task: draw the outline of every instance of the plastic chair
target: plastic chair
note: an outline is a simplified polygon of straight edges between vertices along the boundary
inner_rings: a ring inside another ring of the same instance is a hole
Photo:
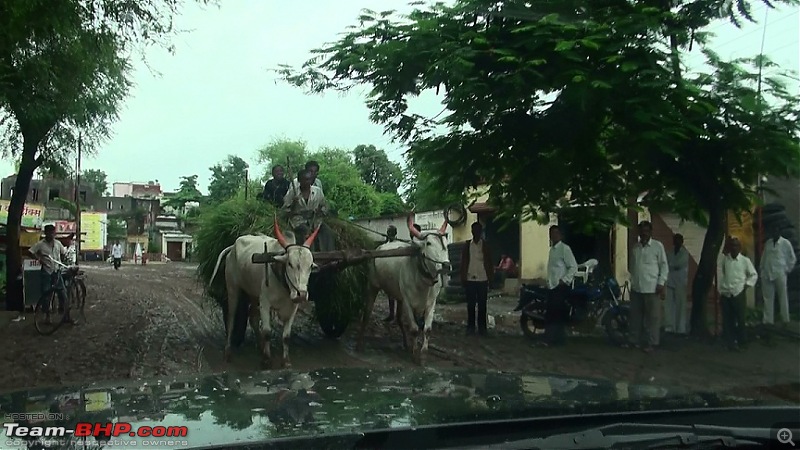
[[[599,261],[595,259],[590,259],[577,266],[577,271],[573,280],[572,287],[574,288],[575,284],[575,280],[580,278],[584,284],[588,282],[590,276],[598,265]]]

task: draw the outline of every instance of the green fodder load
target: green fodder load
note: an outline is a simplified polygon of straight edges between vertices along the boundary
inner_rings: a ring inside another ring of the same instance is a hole
[[[227,318],[227,295],[225,287],[224,259],[213,283],[209,283],[220,253],[242,235],[261,233],[272,237],[275,208],[268,203],[255,199],[234,198],[214,207],[210,207],[200,215],[199,232],[196,237],[196,256],[199,263],[198,276],[206,288],[207,294],[222,308],[223,318]],[[312,275],[309,286],[309,297],[314,302],[317,317],[324,331],[330,335],[340,335],[348,323],[360,314],[363,304],[363,292],[367,282],[368,264],[360,264],[341,270],[326,271]],[[333,231],[336,249],[370,249],[376,246],[366,231],[347,222],[334,218],[327,218],[323,221]],[[234,332],[234,341],[237,346],[243,341],[246,324],[246,308],[239,307]],[[278,217],[283,232],[291,231],[290,226]]]

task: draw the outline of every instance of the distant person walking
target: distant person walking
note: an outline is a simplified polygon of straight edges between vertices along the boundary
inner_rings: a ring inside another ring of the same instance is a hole
[[[760,263],[760,272],[764,302],[763,323],[770,325],[774,324],[774,307],[776,293],[780,309],[781,321],[786,323],[790,321],[787,285],[787,276],[792,271],[797,260],[790,241],[783,237],[777,227],[771,227],[770,232],[770,238],[765,242]]]
[[[115,270],[119,270],[123,253],[122,247],[118,241],[116,241],[111,250],[111,255],[113,259],[113,265]]]
[[[550,244],[547,267],[547,288],[549,289],[546,307],[545,318],[546,319],[544,346],[562,345],[566,343],[566,327],[569,316],[569,307],[567,300],[578,266],[570,246],[563,242],[560,229],[556,224],[549,228],[549,236]]]

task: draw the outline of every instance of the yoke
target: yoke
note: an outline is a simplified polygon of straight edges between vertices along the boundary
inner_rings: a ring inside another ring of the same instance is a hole
[[[416,246],[411,246],[396,249],[380,250],[352,249],[323,252],[312,252],[314,262],[320,263],[320,270],[324,269],[341,268],[358,264],[377,258],[383,258],[405,256],[414,256],[419,254],[421,250]],[[275,257],[284,253],[274,253],[268,252],[265,244],[265,252],[260,254],[254,254],[250,261],[255,264],[268,264],[276,261]]]

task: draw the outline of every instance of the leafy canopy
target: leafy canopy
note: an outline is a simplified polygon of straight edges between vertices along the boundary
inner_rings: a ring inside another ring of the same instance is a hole
[[[683,216],[702,221],[712,205],[739,211],[749,208],[756,173],[787,175],[798,169],[796,103],[775,78],[765,78],[762,93],[757,92],[750,60],[726,62],[706,51],[714,72],[682,77],[681,49],[693,41],[701,46],[707,37],[697,31],[719,17],[749,19],[750,3],[742,0],[735,9],[727,2],[712,0],[679,3],[669,10],[651,2],[539,1],[488,2],[481,0],[459,0],[452,7],[441,4],[417,9],[404,18],[390,12],[365,11],[358,25],[333,44],[313,51],[318,55],[297,71],[284,65],[278,72],[286,81],[318,93],[330,89],[346,90],[363,83],[373,87],[367,102],[371,119],[384,125],[388,133],[410,146],[410,155],[416,166],[424,168],[453,197],[483,180],[492,180],[490,196],[509,213],[531,206],[548,212],[575,205],[595,205],[585,220],[608,219],[625,221],[624,208],[644,190],[652,194],[645,199],[653,206],[668,206]],[[430,88],[442,93],[448,115],[438,122],[409,112],[407,100]],[[433,132],[438,124],[448,128],[444,134]],[[776,100],[767,104],[765,94]]]
[[[203,197],[197,186],[197,175],[193,175],[189,176],[182,176],[180,182],[178,191],[171,194],[165,195],[165,205],[183,212],[185,209],[187,203],[194,202],[200,202],[203,198]]]
[[[88,169],[83,171],[81,175],[82,181],[92,186],[95,191],[98,195],[104,195],[107,191],[108,187],[107,176],[105,172],[101,170],[97,169]]]
[[[246,175],[249,166],[246,161],[239,157],[234,155],[229,155],[224,162],[214,165],[209,169],[212,173],[209,188],[209,201],[212,203],[220,203],[236,196],[237,192],[245,185]]]
[[[272,166],[279,164],[285,167],[287,178],[295,178],[298,170],[304,167],[305,163],[310,160],[317,161],[320,165],[319,177],[322,182],[326,198],[332,207],[337,210],[340,217],[372,217],[384,214],[393,214],[401,212],[405,209],[395,187],[393,191],[379,192],[375,186],[365,181],[363,174],[367,172],[365,155],[373,155],[376,159],[385,158],[388,165],[379,167],[389,175],[393,169],[384,151],[379,150],[372,146],[359,146],[362,150],[361,166],[359,166],[354,154],[345,150],[325,147],[312,152],[304,141],[277,139],[257,151],[257,162],[269,164],[263,179],[270,179]],[[381,189],[391,189],[393,182],[381,184]]]

